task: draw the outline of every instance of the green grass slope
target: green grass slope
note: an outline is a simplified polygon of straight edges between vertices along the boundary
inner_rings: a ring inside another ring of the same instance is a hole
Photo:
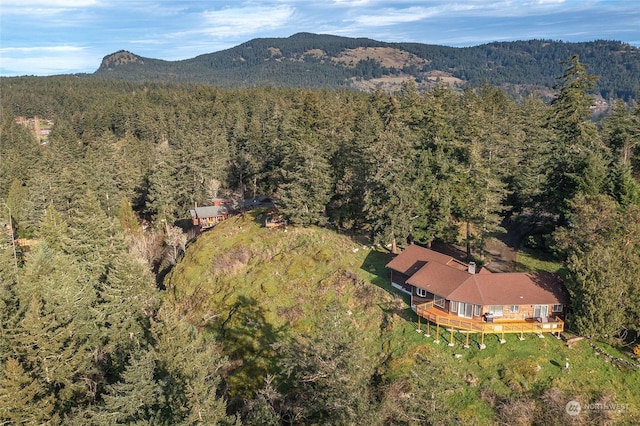
[[[328,307],[338,305],[347,313],[372,357],[381,354],[381,335],[387,327],[411,326],[402,316],[408,308],[400,298],[383,287],[384,264],[390,259],[388,255],[369,250],[350,239],[320,228],[267,229],[263,225],[263,213],[256,211],[228,220],[202,235],[188,248],[185,256],[165,280],[170,305],[182,315],[223,342],[225,353],[240,366],[229,379],[233,390],[244,395],[249,394],[262,384],[264,375],[275,368],[272,344],[287,340],[302,332],[313,336],[318,315]]]
[[[567,347],[566,342],[549,336],[526,335],[522,342],[516,335],[508,335],[506,344],[499,344],[497,335],[488,337],[486,350],[478,350],[479,336],[471,335],[471,348],[464,350],[465,334],[454,334],[454,347],[448,346],[450,334],[443,332],[439,346],[423,333],[416,332],[417,318],[408,305],[408,298],[390,287],[385,265],[392,256],[327,229],[315,228],[266,229],[263,225],[263,212],[255,211],[228,220],[202,235],[187,248],[186,254],[167,277],[165,307],[174,310],[215,338],[231,362],[227,383],[231,397],[249,398],[262,388],[266,375],[279,375],[277,343],[284,344],[299,335],[317,335],[323,310],[338,306],[348,317],[359,341],[354,343],[363,348],[377,378],[375,382],[381,403],[409,407],[408,399],[414,398],[422,413],[437,423],[489,424],[499,422],[511,424],[586,424],[590,422],[627,424],[638,421],[640,408],[640,369],[596,353],[585,339]],[[581,402],[583,412],[572,419],[564,409],[570,400]],[[567,358],[571,367],[564,369]]]

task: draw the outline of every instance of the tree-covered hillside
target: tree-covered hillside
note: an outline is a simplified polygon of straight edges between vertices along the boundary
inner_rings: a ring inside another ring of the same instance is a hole
[[[574,422],[638,421],[638,369],[625,363],[604,364],[588,343],[594,342],[624,359],[638,342],[640,310],[640,217],[640,109],[620,100],[596,123],[590,113],[596,81],[576,55],[566,59],[552,102],[533,95],[518,102],[500,89],[487,84],[459,91],[444,85],[422,93],[411,82],[396,93],[277,88],[227,89],[205,84],[140,83],[71,77],[1,78],[0,121],[0,417],[4,423],[97,424],[132,423],[169,424],[219,423],[274,424],[429,423],[440,424],[510,422],[516,417],[524,424],[562,423],[566,401],[628,404],[626,411],[587,413]],[[426,245],[436,242],[461,246],[479,265],[490,261],[489,241],[513,223],[527,223],[523,242],[565,268],[565,283],[572,297],[566,327],[587,339],[571,350],[561,341],[537,338],[465,352],[460,358],[415,332],[414,316],[388,285],[383,264],[410,240]],[[265,230],[260,212],[235,217],[194,240],[195,232],[189,226],[189,210],[223,194],[239,201],[264,194],[271,196],[290,226],[286,230]],[[52,124],[46,139],[41,138],[35,117]],[[558,366],[568,356],[575,369],[564,373]]]
[[[94,76],[132,81],[171,81],[215,84],[222,87],[250,87],[270,85],[279,87],[332,88],[362,87],[357,82],[362,80],[383,84],[392,77],[414,78],[420,87],[430,88],[450,77],[458,88],[468,84],[477,87],[485,83],[506,88],[512,94],[518,96],[535,91],[551,91],[563,69],[561,62],[573,55],[578,55],[591,73],[600,76],[595,92],[605,99],[620,98],[628,101],[635,99],[640,87],[640,49],[614,41],[600,41],[576,43],[546,40],[499,42],[464,48],[458,48],[415,43],[389,43],[363,38],[355,38],[299,33],[287,38],[268,38],[251,40],[236,47],[186,60],[171,62],[139,57],[128,52],[117,52],[105,58]],[[346,54],[352,56],[348,62],[343,59]]]
[[[548,40],[531,40],[512,42],[495,42],[483,45],[459,49],[415,44],[399,44],[405,49],[431,61],[430,68],[438,70],[447,70],[455,76],[477,87],[485,81],[494,86],[525,87],[535,86],[552,88],[558,83],[557,77],[562,74],[562,61],[573,55],[578,55],[582,63],[586,65],[590,73],[600,77],[594,91],[605,99],[621,98],[627,101],[635,99],[640,89],[640,50],[632,46],[613,41],[598,40],[593,42],[571,43]]]

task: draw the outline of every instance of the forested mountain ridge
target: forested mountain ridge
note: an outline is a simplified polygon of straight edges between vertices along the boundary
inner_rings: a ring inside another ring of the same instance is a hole
[[[603,40],[578,43],[544,40],[497,42],[471,47],[459,48],[416,43],[390,43],[368,39],[299,33],[287,38],[262,38],[254,39],[233,48],[180,61],[166,61],[141,57],[129,52],[122,51],[106,56],[93,76],[134,81],[168,81],[210,83],[223,87],[251,87],[269,85],[281,87],[330,88],[354,88],[368,90],[378,84],[397,90],[402,82],[411,76],[421,89],[444,83],[459,87],[469,84],[476,87],[485,82],[505,88],[513,94],[521,95],[536,90],[549,94],[563,68],[561,63],[573,55],[578,55],[592,74],[600,76],[595,92],[605,99],[621,98],[627,101],[635,97],[640,89],[640,49],[620,42]]]

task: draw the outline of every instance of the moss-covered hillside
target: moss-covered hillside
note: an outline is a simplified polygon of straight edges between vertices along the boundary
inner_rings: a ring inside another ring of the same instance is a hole
[[[286,363],[309,357],[306,348],[318,355],[312,362],[320,363],[331,357],[335,370],[360,369],[347,379],[366,384],[368,421],[380,424],[412,424],[416,422],[486,424],[507,421],[511,424],[586,424],[592,421],[622,423],[637,420],[640,409],[640,369],[596,353],[586,339],[568,347],[565,341],[547,336],[544,340],[529,334],[523,342],[509,334],[506,344],[500,345],[497,338],[488,338],[486,350],[479,351],[476,336],[471,336],[471,348],[463,350],[464,336],[457,333],[453,347],[447,346],[450,333],[444,333],[439,346],[416,330],[416,317],[407,305],[408,300],[390,287],[384,266],[391,256],[330,230],[313,227],[305,228],[267,229],[263,226],[264,212],[256,211],[231,219],[203,234],[187,248],[186,254],[167,277],[165,308],[174,309],[219,342],[230,363],[226,379],[231,407],[241,407],[248,423],[248,406],[256,407],[252,399],[263,392],[266,383],[275,387],[280,397],[270,400],[270,411],[280,415],[287,410],[287,402],[300,397],[300,377]],[[312,391],[331,396],[326,386],[357,392],[335,377],[323,388],[315,381]],[[579,401],[585,409],[574,420],[565,412],[565,405],[572,400]],[[329,357],[321,357],[327,350],[323,343],[336,339]],[[347,340],[349,346],[338,350],[340,338]],[[334,400],[326,399],[315,403],[329,405]],[[570,370],[563,368],[568,358]]]
[[[271,345],[292,338],[301,333],[313,335],[321,325],[317,320],[326,309],[337,307],[346,314],[374,363],[382,351],[382,344],[390,330],[407,324],[407,306],[400,297],[387,291],[384,264],[391,258],[388,254],[374,251],[351,239],[321,228],[306,228],[268,229],[263,226],[264,212],[254,211],[243,216],[236,216],[202,235],[187,248],[186,255],[165,280],[171,303],[193,323],[222,340],[225,352],[242,365],[231,380],[238,391],[251,390],[262,383],[264,374],[270,371],[274,354]]]

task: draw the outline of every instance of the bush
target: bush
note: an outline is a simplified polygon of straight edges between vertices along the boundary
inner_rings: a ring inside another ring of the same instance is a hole
[[[500,371],[502,381],[511,389],[516,392],[521,392],[529,389],[529,385],[535,378],[540,368],[536,361],[532,359],[517,359]]]

